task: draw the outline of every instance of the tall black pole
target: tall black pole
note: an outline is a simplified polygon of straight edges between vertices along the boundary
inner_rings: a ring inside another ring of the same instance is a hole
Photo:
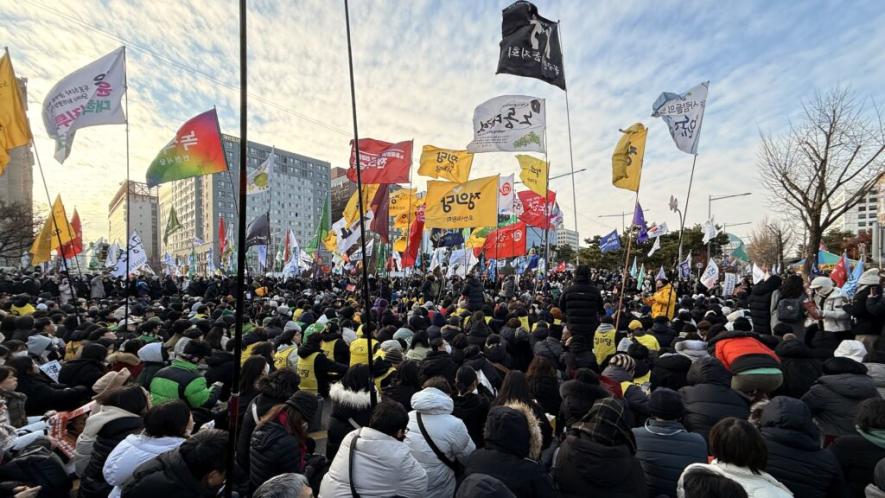
[[[370,372],[370,399],[372,407],[376,406],[377,401],[372,372],[373,365],[372,334],[370,325],[371,321],[370,309],[371,305],[369,292],[365,229],[363,216],[364,210],[362,195],[361,164],[357,118],[351,37],[350,29],[348,0],[344,0],[347,38],[348,60],[352,106],[354,140],[353,145],[354,149],[355,167],[357,175],[357,184],[359,215],[360,241],[363,256],[362,267],[362,291],[364,302],[364,314],[362,318],[364,334],[367,340],[368,356],[368,365]]]
[[[247,173],[247,30],[246,18],[247,10],[246,0],[239,0],[239,36],[240,52],[239,56],[240,76],[240,136],[239,159],[239,193],[240,203],[238,213],[238,236],[237,259],[235,331],[234,340],[234,364],[230,397],[228,405],[229,419],[228,449],[226,466],[228,479],[232,481],[234,474],[234,453],[236,445],[239,422],[237,416],[239,409],[240,360],[242,353],[242,339],[244,316],[245,276],[244,272],[246,251]],[[231,498],[233,489],[229,484],[225,489],[225,497]]]

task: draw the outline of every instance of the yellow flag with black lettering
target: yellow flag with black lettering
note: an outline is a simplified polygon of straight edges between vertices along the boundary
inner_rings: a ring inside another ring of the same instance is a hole
[[[0,58],[0,176],[3,174],[10,158],[9,151],[14,148],[30,143],[31,136],[22,99],[8,51]]]
[[[625,130],[621,130],[623,134],[619,140],[612,155],[612,182],[615,187],[637,192],[640,184],[641,172],[647,135],[647,128],[641,123],[636,123]]]
[[[342,215],[348,226],[357,221],[359,217],[359,199],[357,195],[358,190],[355,190],[348,201],[343,211]],[[369,204],[374,198],[381,184],[365,184],[362,189],[363,214],[370,210]]]
[[[444,179],[459,183],[463,183],[468,181],[473,159],[473,154],[465,150],[456,150],[439,148],[431,145],[425,145],[422,149],[422,153],[420,157],[418,175]]]
[[[527,155],[517,155],[516,157],[521,168],[520,179],[528,188],[542,197],[547,196],[548,164],[546,161]]]
[[[58,249],[63,245],[68,243],[75,237],[73,228],[70,225],[65,216],[65,209],[59,194],[54,201],[51,214],[46,220],[41,230],[38,235],[34,240],[30,251],[31,255],[31,265],[38,265],[51,259],[51,250]]]
[[[408,214],[410,210],[414,210],[417,206],[418,202],[416,189],[402,189],[389,194],[389,212],[390,216],[397,216],[403,214]]]
[[[425,228],[463,228],[497,226],[497,192],[499,175],[459,183],[436,181],[428,181],[427,188],[425,215]]]

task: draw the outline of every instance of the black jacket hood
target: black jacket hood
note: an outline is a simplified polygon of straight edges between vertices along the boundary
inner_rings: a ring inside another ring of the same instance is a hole
[[[726,386],[730,387],[731,379],[732,376],[720,361],[713,357],[708,357],[699,359],[692,364],[688,371],[686,379],[689,385],[706,384],[713,384]]]

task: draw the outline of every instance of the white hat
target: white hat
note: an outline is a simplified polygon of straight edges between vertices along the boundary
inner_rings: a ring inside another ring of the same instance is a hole
[[[834,357],[842,357],[851,359],[862,364],[864,359],[867,354],[867,351],[862,342],[855,340],[843,340],[839,345],[834,352]]]
[[[39,303],[38,305],[37,303],[36,309],[40,311],[47,311],[48,309],[48,308],[47,304],[43,303]]]
[[[879,274],[880,270],[877,268],[872,268],[865,271],[861,276],[859,280],[859,285],[878,285],[880,280]]]
[[[820,289],[823,294],[827,294],[832,290],[834,286],[834,282],[829,278],[824,276],[820,276],[813,279],[810,285],[810,289]]]

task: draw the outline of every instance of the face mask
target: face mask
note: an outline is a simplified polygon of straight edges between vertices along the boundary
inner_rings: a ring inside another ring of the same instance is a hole
[[[446,353],[447,353],[451,354],[452,348],[447,342],[445,345],[445,349]]]

